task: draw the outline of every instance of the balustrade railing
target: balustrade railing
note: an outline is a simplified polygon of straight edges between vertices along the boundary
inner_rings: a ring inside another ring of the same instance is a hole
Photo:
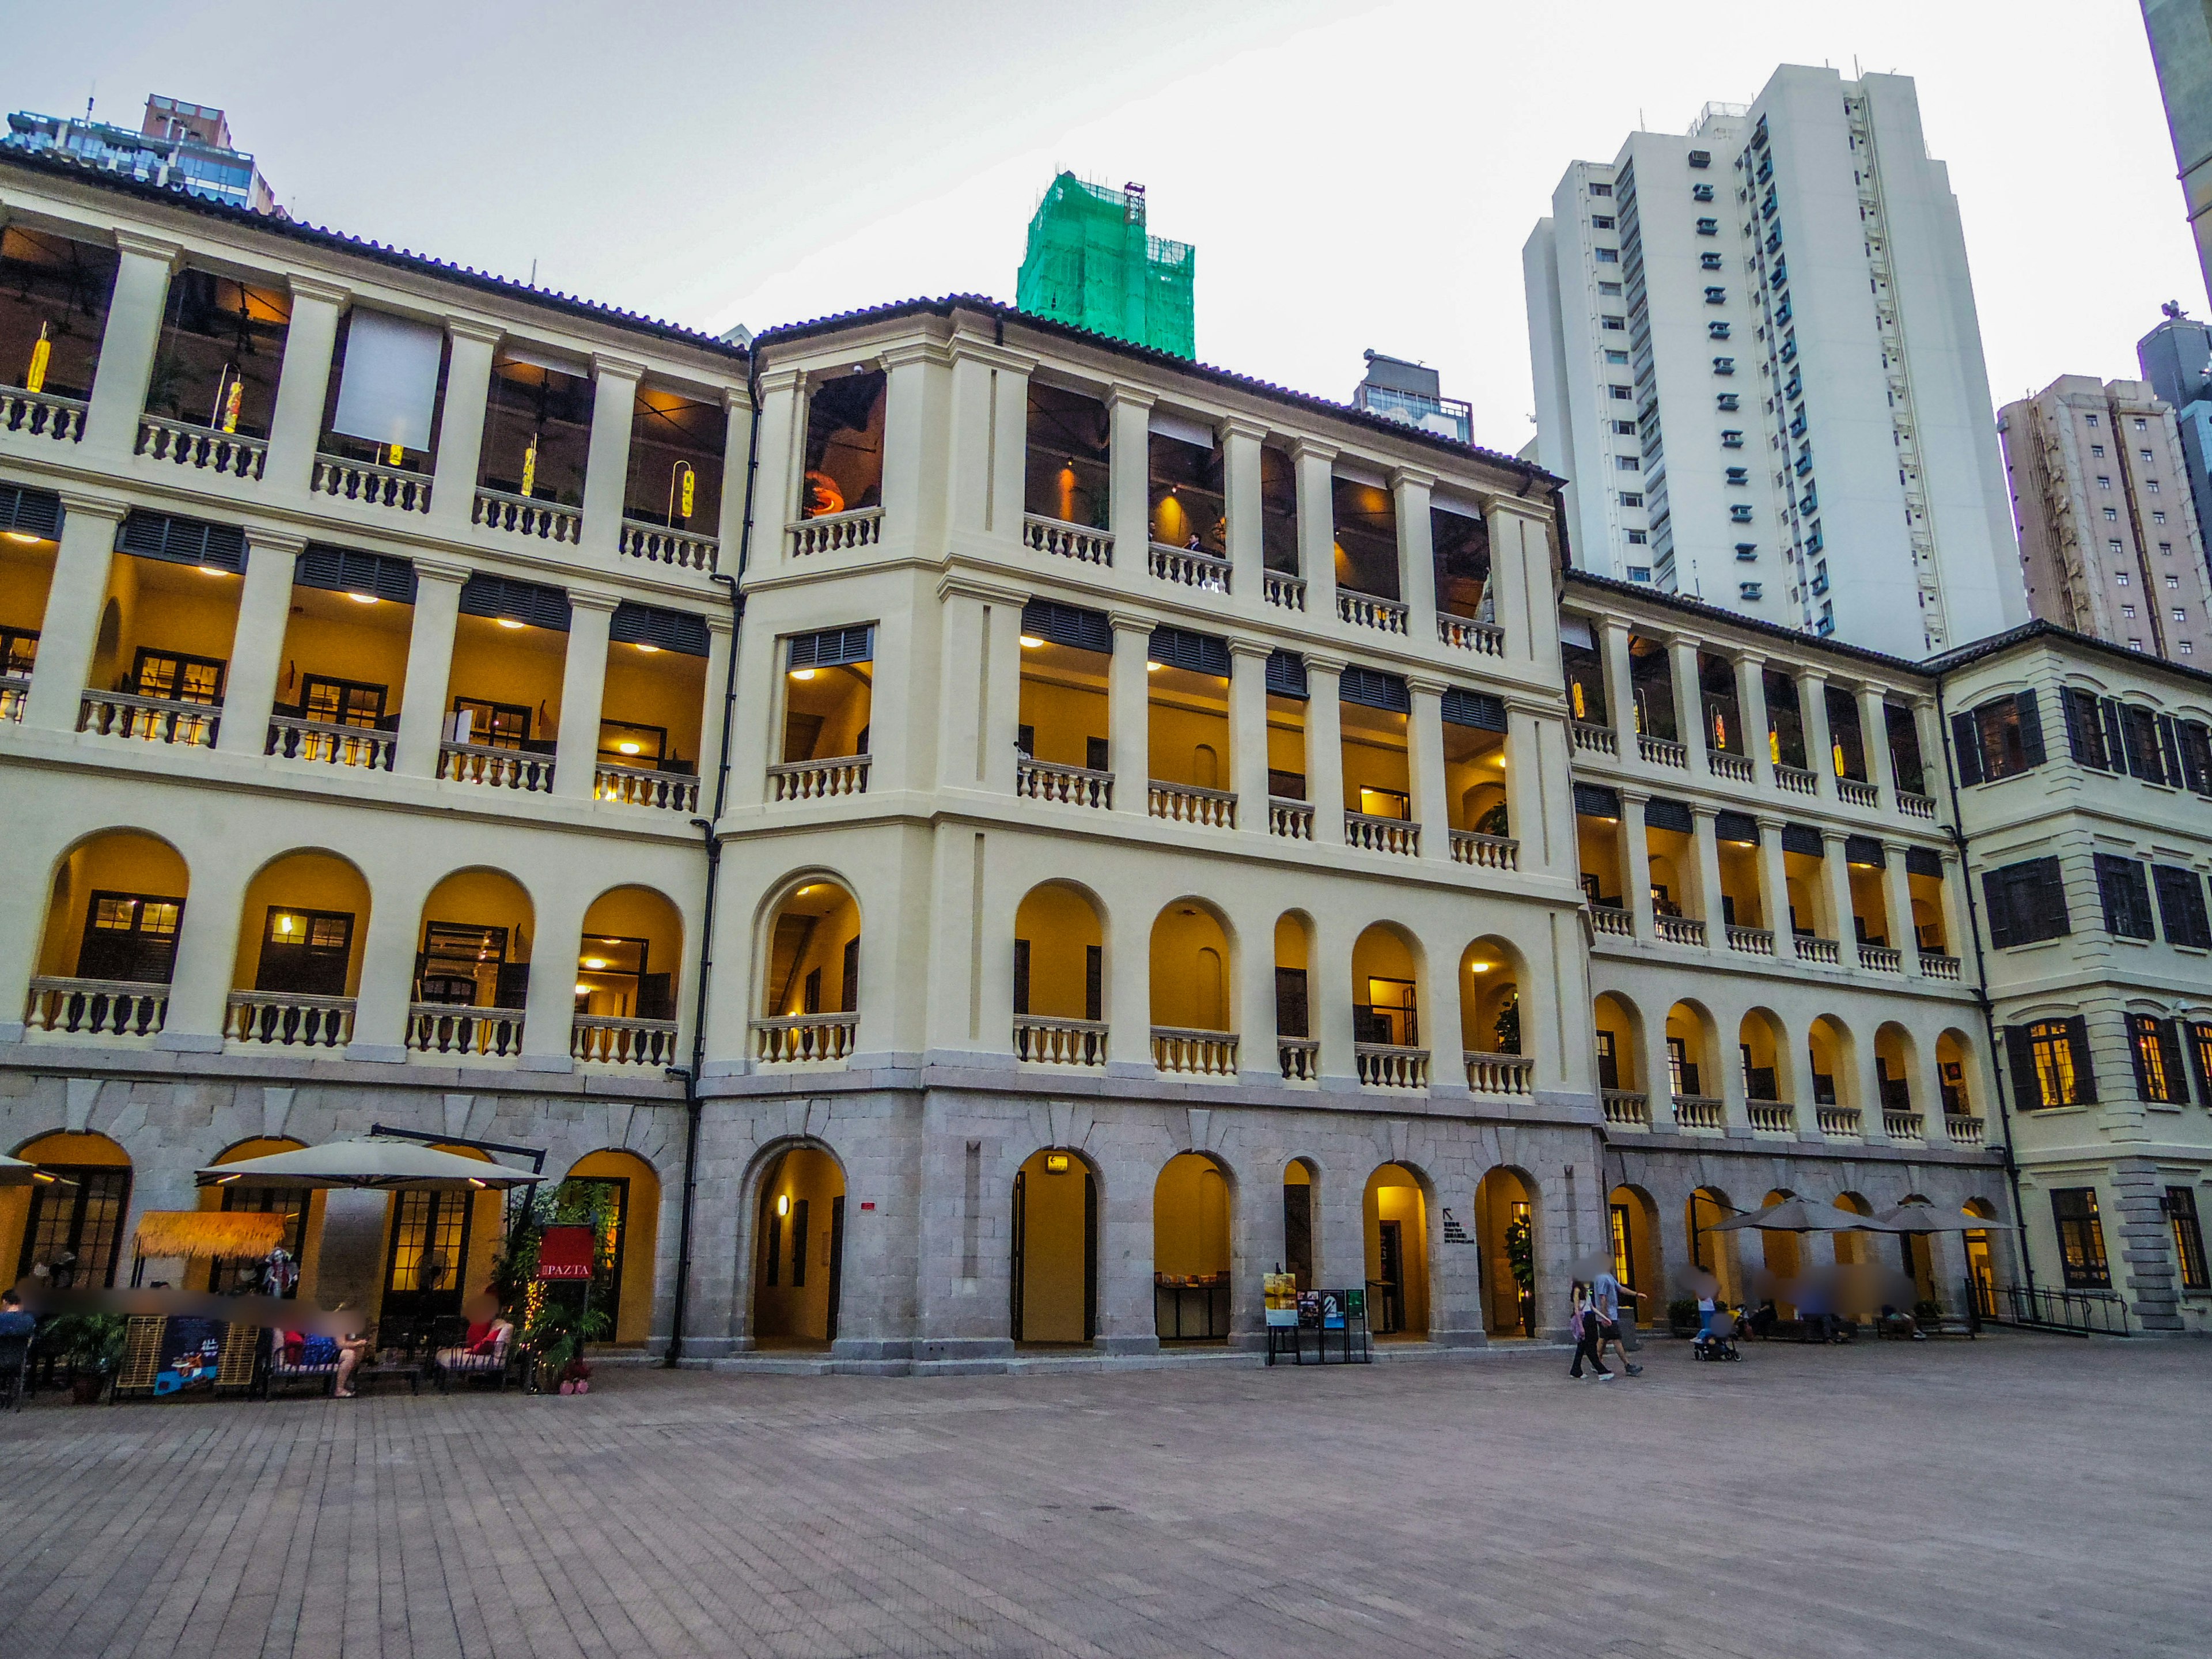
[[[1680,1132],[1698,1133],[1719,1133],[1723,1127],[1723,1103],[1718,1097],[1678,1095],[1672,1098],[1672,1114],[1676,1129]]]
[[[1364,1086],[1408,1090],[1426,1090],[1429,1080],[1430,1054],[1425,1049],[1395,1045],[1355,1043],[1355,1062],[1358,1080]]]
[[[141,416],[135,453],[157,461],[258,481],[263,475],[267,450],[266,441],[171,420],[149,414]]]
[[[195,747],[213,747],[220,726],[221,706],[87,690],[82,698],[78,731],[99,735]]]
[[[1633,938],[1633,919],[1631,911],[1613,906],[1594,905],[1589,908],[1593,930],[1596,933],[1613,937]]]
[[[1404,856],[1418,856],[1419,848],[1419,824],[1404,819],[1377,817],[1348,810],[1345,813],[1345,841],[1347,846]]]
[[[1794,941],[1798,960],[1820,965],[1839,966],[1841,960],[1839,941],[1808,935],[1796,935]]]
[[[321,763],[391,770],[396,747],[396,733],[381,730],[318,722],[287,716],[271,716],[264,751],[268,756]]]
[[[29,1031],[128,1036],[150,1036],[163,1029],[171,989],[167,984],[34,975],[30,983],[24,1024]]]
[[[1270,796],[1268,803],[1268,827],[1271,835],[1290,839],[1310,842],[1314,839],[1313,823],[1314,810],[1310,803]]]
[[[1113,561],[1114,537],[1109,533],[1039,515],[1025,515],[1023,523],[1024,544],[1032,550],[1103,567],[1111,567]]]
[[[1440,613],[1437,618],[1440,642],[1453,647],[1468,650],[1479,655],[1502,657],[1504,653],[1504,629],[1493,624]]]
[[[1886,1109],[1883,1115],[1885,1133],[1892,1140],[1917,1142],[1925,1140],[1925,1118],[1923,1113],[1910,1110]]]
[[[880,539],[882,514],[880,507],[870,507],[795,521],[786,526],[793,557],[876,544]]]
[[[477,526],[572,545],[580,538],[581,514],[579,508],[479,487],[473,501],[472,521]]]
[[[1985,1124],[1981,1117],[1966,1115],[1947,1115],[1945,1118],[1945,1132],[1954,1144],[1966,1146],[1981,1146],[1984,1143]]]
[[[1707,753],[1709,769],[1715,777],[1729,781],[1749,784],[1754,781],[1753,763],[1744,757],[1708,747]]]
[[[1532,1091],[1533,1060],[1519,1055],[1482,1051],[1462,1051],[1468,1085],[1472,1093],[1486,1096],[1526,1096]]]
[[[1150,817],[1206,827],[1233,829],[1236,823],[1237,798],[1234,793],[1152,780],[1147,791],[1148,811]]]
[[[1705,924],[1701,920],[1658,914],[1655,917],[1655,927],[1657,938],[1664,943],[1703,949],[1707,944]]]
[[[1409,608],[1401,602],[1340,588],[1336,595],[1340,618],[1354,625],[1370,628],[1389,634],[1402,635],[1407,632]]]
[[[1640,732],[1638,737],[1638,757],[1647,763],[1676,769],[1686,769],[1686,747],[1680,742]]]
[[[1618,750],[1618,736],[1611,727],[1575,720],[1570,726],[1573,749],[1577,752],[1617,757]]]
[[[1105,1022],[1052,1018],[1018,1013],[1013,1021],[1013,1048],[1018,1060],[1042,1064],[1095,1066],[1105,1064],[1109,1028]]]
[[[1956,982],[1961,976],[1961,959],[1952,956],[1923,951],[1918,954],[1918,962],[1923,975],[1929,978]]]
[[[1771,957],[1775,954],[1775,934],[1769,929],[1743,927],[1729,925],[1725,930],[1729,950],[1741,953]]]
[[[1024,755],[1018,762],[1016,793],[1023,797],[1103,810],[1110,809],[1114,775],[1110,772],[1041,762]]]
[[[599,800],[684,812],[696,810],[700,781],[693,775],[599,763],[595,767],[594,795]]]
[[[718,569],[719,538],[680,529],[624,519],[619,530],[617,547],[620,553],[645,562],[711,573]]]
[[[255,991],[234,993],[228,998],[224,1036],[230,1042],[273,1046],[335,1048],[348,1045],[354,1033],[356,1000],[349,997]]]
[[[1936,812],[1936,803],[1934,798],[1899,790],[1897,796],[1898,805],[1903,816],[1923,820],[1934,821]]]
[[[1238,1070],[1239,1042],[1236,1033],[1156,1026],[1151,1028],[1152,1054],[1156,1069],[1166,1073],[1234,1079]]]
[[[310,486],[313,493],[408,513],[428,513],[434,483],[430,476],[396,468],[318,453]]]
[[[0,387],[0,430],[67,442],[81,441],[88,404],[82,401],[9,387]]]
[[[870,772],[870,757],[863,756],[769,765],[767,772],[771,799],[777,802],[824,799],[866,793]]]
[[[1647,1131],[1651,1127],[1649,1097],[1642,1091],[1601,1088],[1601,1094],[1605,1121],[1611,1127]]]
[[[1161,580],[1206,592],[1226,594],[1231,591],[1231,562],[1193,550],[1174,548],[1156,542],[1150,544],[1148,559],[1151,574]]]
[[[1748,1101],[1747,1106],[1749,1124],[1754,1133],[1770,1136],[1795,1137],[1794,1108],[1790,1103],[1758,1101]]]
[[[1520,844],[1516,839],[1494,836],[1454,830],[1449,836],[1451,855],[1454,861],[1480,868],[1516,872]]]
[[[15,676],[0,676],[0,721],[19,721],[22,719],[30,686],[28,678]]]
[[[1863,1137],[1863,1115],[1859,1109],[1820,1103],[1815,1107],[1816,1127],[1823,1136],[1830,1138],[1856,1139]]]
[[[1267,571],[1263,573],[1263,596],[1267,603],[1291,611],[1304,612],[1306,609],[1306,584],[1304,579],[1279,572]]]
[[[1777,763],[1774,768],[1776,783],[1782,791],[1809,796],[1817,794],[1817,775],[1809,770]]]
[[[1877,786],[1840,776],[1837,780],[1838,799],[1845,805],[1865,809],[1878,809],[1880,803],[1880,792]]]
[[[858,1013],[837,1012],[751,1020],[752,1058],[757,1062],[783,1064],[821,1064],[843,1061],[852,1054],[857,1028]]]
[[[1902,955],[1899,949],[1859,943],[1856,946],[1856,955],[1859,966],[1868,971],[1892,974],[1902,973]]]
[[[1279,1037],[1277,1041],[1281,1076],[1287,1081],[1316,1082],[1318,1077],[1318,1040],[1308,1038]]]
[[[441,779],[535,793],[550,793],[553,785],[555,757],[526,751],[447,741],[441,745],[437,775]]]
[[[571,1056],[574,1060],[600,1064],[646,1066],[659,1068],[678,1063],[676,1021],[577,1015],[572,1022]]]
[[[410,1005],[405,1045],[409,1049],[427,1054],[507,1057],[520,1055],[523,1038],[524,1010],[461,1005],[418,1003]]]

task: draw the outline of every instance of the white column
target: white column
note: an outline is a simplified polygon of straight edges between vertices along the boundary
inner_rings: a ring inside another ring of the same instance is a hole
[[[1686,748],[1688,769],[1692,777],[1710,777],[1709,743],[1710,734],[1705,723],[1699,679],[1699,652],[1696,641],[1677,638],[1668,643],[1668,652],[1676,712],[1677,738]]]
[[[1444,687],[1441,681],[1409,678],[1410,708],[1407,727],[1413,815],[1420,830],[1420,850],[1423,857],[1450,861],[1450,815],[1442,734],[1441,701]]]
[[[221,752],[253,757],[266,754],[269,726],[289,623],[296,561],[306,544],[305,537],[249,526],[246,534],[249,549],[226,684],[217,746]]]
[[[1307,794],[1313,809],[1312,825],[1315,842],[1322,846],[1343,844],[1345,810],[1340,717],[1340,678],[1344,662],[1310,655],[1305,658],[1309,693],[1305,720]]]
[[[1539,714],[1509,701],[1506,742],[1506,797],[1511,836],[1519,842],[1519,867],[1525,873],[1550,872],[1572,882],[1578,872],[1578,849],[1573,829],[1572,775],[1570,743],[1565,724],[1554,716]]]
[[[594,401],[586,456],[580,550],[611,557],[618,552],[621,524],[626,501],[629,461],[637,393],[645,368],[643,364],[595,352],[592,357]]]
[[[287,331],[264,477],[265,486],[281,492],[295,494],[310,489],[331,369],[337,325],[349,296],[343,288],[295,276],[289,279],[293,307]]]
[[[1610,617],[1601,619],[1608,709],[1620,756],[1624,763],[1633,763],[1638,759],[1638,734],[1629,626],[1625,623]]]
[[[86,417],[83,443],[87,449],[117,456],[132,453],[158,346],[170,279],[181,260],[180,250],[173,244],[118,230],[115,236],[119,258]]]
[[[1923,793],[1941,803],[1948,799],[1945,737],[1933,698],[1916,696],[1911,705],[1922,761]],[[1939,817],[1944,810],[1938,805]]]
[[[1227,552],[1231,562],[1231,592],[1248,605],[1260,602],[1264,592],[1263,442],[1266,429],[1258,424],[1231,420],[1220,428],[1224,457],[1225,512],[1228,526]]]
[[[1111,617],[1114,641],[1109,672],[1109,764],[1114,777],[1113,807],[1117,812],[1148,816],[1149,750],[1149,641],[1153,626],[1148,618],[1115,612]]]
[[[734,574],[738,548],[743,539],[749,470],[751,460],[752,414],[744,386],[728,386],[723,392],[726,425],[719,523],[717,528],[719,562]]]
[[[465,568],[417,560],[413,561],[416,582],[400,716],[395,745],[394,771],[422,778],[436,775],[457,624],[459,597],[469,574]]]
[[[1966,904],[1966,876],[1960,859],[1948,852],[1942,855],[1942,915],[1944,952],[1960,960],[1963,969],[1972,961],[1972,940],[1968,938],[1969,914]]]
[[[1152,396],[1119,385],[1109,392],[1107,400],[1110,422],[1109,464],[1109,526],[1115,538],[1117,560],[1125,571],[1141,571],[1147,568],[1150,538],[1149,507],[1149,436]]]
[[[1492,617],[1504,632],[1507,656],[1528,660],[1540,683],[1556,683],[1561,672],[1557,613],[1557,583],[1553,568],[1549,514],[1542,506],[1521,497],[1493,497],[1485,503],[1485,516],[1491,535]]]
[[[700,791],[696,814],[706,817],[714,811],[722,750],[726,701],[733,635],[732,623],[726,611],[707,616],[705,620],[709,636],[703,692],[698,769]]]
[[[1894,766],[1888,742],[1886,700],[1880,688],[1862,688],[1858,694],[1863,751],[1868,781],[1881,790],[1882,808],[1893,814],[1898,812]]]
[[[125,504],[64,492],[64,516],[55,566],[42,622],[42,631],[24,717],[26,725],[58,732],[76,731],[94,653],[109,581],[116,534],[126,511]]]
[[[1708,948],[1725,949],[1725,919],[1713,810],[1702,805],[1692,804],[1692,841],[1698,889],[1698,903],[1700,915],[1705,923]]]
[[[472,520],[493,359],[502,333],[495,327],[449,316],[447,319],[448,362],[433,468],[432,506],[428,516],[432,525],[447,534],[463,533]]]
[[[167,1012],[155,1046],[166,1051],[216,1052],[222,1048],[227,1004],[236,963],[243,897],[252,872],[246,860],[201,860],[195,870],[180,927]]]
[[[995,373],[989,493],[986,530],[1000,538],[1018,539],[1021,534],[1026,490],[1027,426],[1030,360],[1024,359],[1018,367],[1003,362]]]
[[[1625,898],[1632,913],[1634,933],[1638,939],[1650,939],[1656,936],[1647,825],[1644,816],[1645,794],[1620,791],[1621,813],[1620,826],[1624,865]]]
[[[1431,499],[1434,477],[1409,468],[1394,469],[1389,477],[1398,533],[1401,597],[1408,608],[1408,638],[1424,648],[1437,641],[1437,606]]]
[[[931,343],[915,343],[893,349],[883,357],[887,374],[883,470],[880,493],[884,544],[909,550],[933,539],[923,520],[937,505],[928,492],[926,477],[927,450],[932,430],[928,379],[941,359],[940,349]]]
[[[757,469],[753,481],[753,536],[750,564],[762,573],[783,565],[790,556],[790,538],[785,528],[799,513],[804,469],[805,377],[798,369],[781,369],[760,377]]]
[[[1300,439],[1291,447],[1296,476],[1300,574],[1306,585],[1307,615],[1324,626],[1334,626],[1337,616],[1333,495],[1334,449]]]
[[[1770,718],[1765,695],[1764,677],[1765,659],[1752,653],[1737,657],[1735,663],[1741,740],[1754,772],[1754,787],[1764,793],[1774,787],[1772,746],[1769,736]]]
[[[1890,945],[1899,951],[1903,973],[1917,979],[1923,976],[1913,922],[1905,848],[1897,843],[1885,845],[1883,878]]]
[[[553,793],[569,799],[591,799],[595,792],[597,756],[603,706],[611,617],[618,600],[614,596],[571,589],[568,594],[571,615],[564,665]]]
[[[1758,819],[1759,838],[1758,856],[1762,921],[1774,934],[1774,949],[1777,960],[1793,962],[1797,955],[1790,914],[1785,853],[1782,844],[1783,820],[1778,817],[1762,814]]]
[[[520,1070],[556,1073],[571,1072],[575,975],[579,963],[583,913],[592,896],[580,884],[542,887],[531,891],[536,915],[525,1013],[525,1028],[518,1065]]]
[[[1231,781],[1237,796],[1237,821],[1240,830],[1264,836],[1269,833],[1268,793],[1267,714],[1266,670],[1271,650],[1266,642],[1232,637],[1227,641],[1232,661],[1230,692],[1231,712]]]
[[[1823,672],[1802,670],[1797,679],[1801,725],[1804,739],[1808,768],[1814,775],[1818,793],[1833,799],[1838,794],[1831,735],[1826,710],[1826,678]]]
[[[404,1061],[406,1032],[422,921],[421,912],[427,892],[410,889],[406,894],[380,892],[367,924],[353,1036],[343,1054],[347,1060],[395,1063]]]
[[[1824,834],[1823,876],[1826,885],[1833,926],[1844,967],[1856,967],[1853,905],[1844,836],[1833,832]]]
[[[1271,910],[1249,909],[1235,916],[1238,932],[1235,969],[1236,1028],[1239,1035],[1239,1078],[1247,1084],[1273,1087],[1281,1082],[1274,971],[1274,928],[1278,916]],[[1264,811],[1257,828],[1266,834]]]

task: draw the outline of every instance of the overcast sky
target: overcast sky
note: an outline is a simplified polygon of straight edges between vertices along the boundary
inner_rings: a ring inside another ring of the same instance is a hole
[[[1028,219],[1054,172],[1147,185],[1153,232],[1197,245],[1197,342],[1203,360],[1333,398],[1348,398],[1367,346],[1430,362],[1474,406],[1477,441],[1512,451],[1534,435],[1520,248],[1571,159],[1610,159],[1631,128],[1683,131],[1708,100],[1748,103],[1779,61],[1915,76],[1929,140],[1960,199],[1991,380],[1999,402],[2068,373],[2134,375],[2133,343],[2170,297],[2206,313],[2136,0],[1794,0],[1492,4],[1488,0],[1098,0],[1081,7],[977,0],[815,0],[801,4],[385,0],[373,6],[0,0],[0,95],[11,109],[79,113],[95,85],[100,116],[135,125],[147,92],[222,106],[290,210],[307,221],[522,278],[690,325],[760,327],[915,295],[975,290],[1012,300]]]

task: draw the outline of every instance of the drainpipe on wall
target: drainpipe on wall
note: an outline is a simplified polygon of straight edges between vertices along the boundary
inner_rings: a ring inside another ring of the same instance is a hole
[[[728,781],[737,671],[744,605],[739,585],[748,561],[758,457],[758,355],[749,350],[747,376],[750,430],[744,506],[735,575],[717,570],[712,578],[725,586],[732,613],[732,638],[726,662],[718,767],[710,816],[690,821],[701,831],[707,865],[697,971],[695,975],[694,1038],[690,1066],[667,1068],[667,1075],[683,1081],[687,1116],[678,1263],[669,1348],[662,1364],[672,1370],[680,1364],[687,1310],[696,1197],[696,1164],[703,1109],[697,1089],[705,1059],[708,984],[711,977],[714,931],[721,850],[714,828],[724,811]]]
[[[2006,1078],[1998,1062],[2000,1052],[1991,1001],[1987,993],[1986,963],[1959,801],[1959,788],[1950,747],[1950,727],[1943,701],[1942,684],[1939,675],[1936,684],[1939,745],[1942,750],[1947,788],[1953,811],[1948,831],[1960,861],[1961,878],[1976,966],[1975,997],[1983,1017],[2003,1138],[2003,1164],[2020,1237],[2019,1261],[2033,1303],[2035,1282],[2020,1194],[2019,1177],[2006,1095]]]

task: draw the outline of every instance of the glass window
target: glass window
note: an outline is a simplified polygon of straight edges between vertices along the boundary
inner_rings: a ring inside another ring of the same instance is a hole
[[[76,970],[78,977],[131,983],[167,984],[171,978],[184,900],[179,898],[95,890],[90,897]]]
[[[2070,1028],[2064,1023],[2045,1021],[2029,1026],[2037,1085],[2044,1105],[2069,1105],[2080,1103],[2078,1078],[2074,1065]]]
[[[808,398],[805,475],[799,511],[804,519],[879,506],[888,377],[880,370],[828,379],[815,386]],[[1030,435],[1032,451],[1060,442],[1055,416],[1066,394],[1048,393],[1041,400],[1035,388],[1030,396]],[[1084,420],[1084,441],[1075,447],[1089,460],[1088,447],[1095,440],[1101,465],[1104,457],[1103,409],[1091,399],[1073,400],[1099,411],[1097,424]],[[1031,488],[1036,487],[1037,456],[1032,455]]]
[[[139,647],[134,665],[131,689],[138,696],[215,707],[222,702],[225,663],[220,659],[196,658]]]
[[[2060,1247],[2065,1285],[2068,1289],[2109,1289],[2112,1283],[2094,1188],[2055,1188],[2051,1196]]]
[[[126,1165],[40,1165],[57,1180],[33,1183],[16,1279],[30,1278],[41,1265],[46,1268],[46,1280],[53,1289],[112,1287],[131,1187],[131,1170]]]

